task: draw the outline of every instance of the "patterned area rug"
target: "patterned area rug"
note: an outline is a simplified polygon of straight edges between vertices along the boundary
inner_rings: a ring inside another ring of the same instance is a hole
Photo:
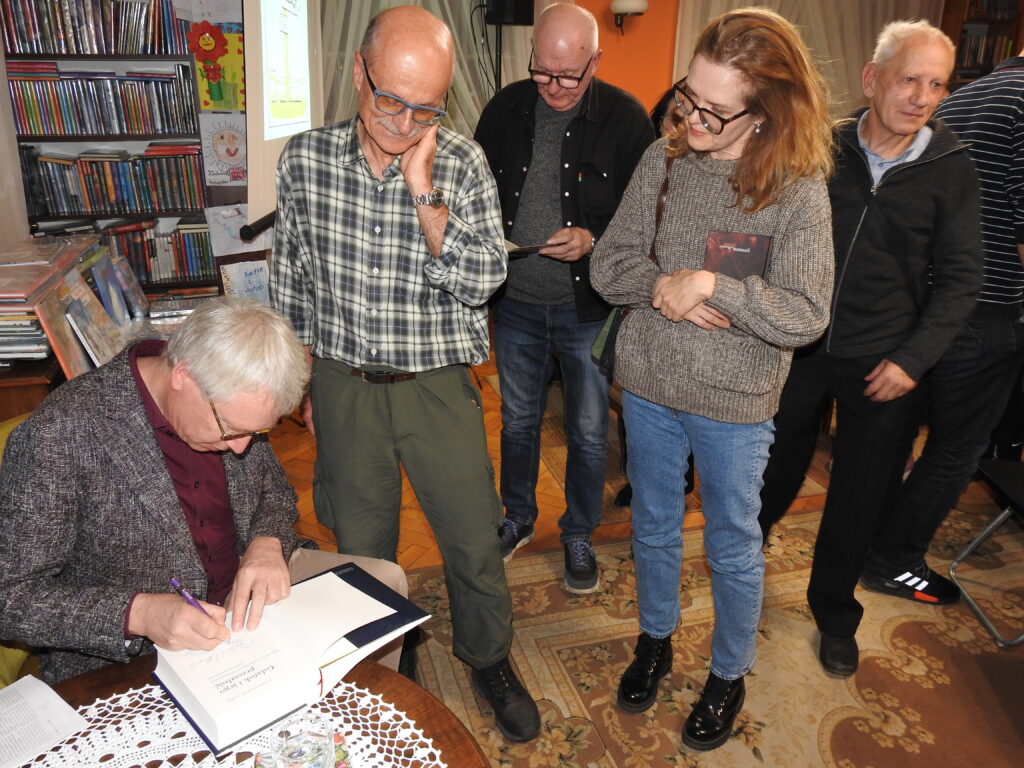
[[[685,532],[685,558],[681,591],[683,619],[673,638],[674,668],[661,684],[656,704],[641,716],[624,713],[613,704],[618,678],[630,659],[636,632],[635,575],[628,540],[596,545],[604,586],[598,594],[578,598],[562,592],[561,551],[516,558],[506,567],[515,610],[514,661],[528,689],[540,700],[542,735],[529,745],[511,745],[494,729],[487,704],[472,692],[465,667],[452,656],[448,600],[439,568],[410,572],[411,595],[432,614],[419,649],[419,682],[445,702],[476,736],[494,766],[541,768],[557,766],[643,767],[648,766],[837,766],[841,768],[940,768],[969,765],[1018,766],[1024,753],[1024,647],[999,649],[965,604],[934,608],[858,590],[867,611],[858,635],[862,658],[857,674],[846,680],[827,675],[816,660],[817,635],[804,599],[819,511],[790,513],[770,540],[767,552],[768,578],[755,668],[747,680],[747,697],[733,737],[720,749],[703,754],[685,750],[678,733],[706,677],[712,620],[709,574],[699,531]],[[1024,531],[1012,523],[957,571],[980,586],[974,588],[1005,634],[1024,629]],[[998,511],[985,493],[972,485],[940,531],[932,549],[933,566],[942,568]]]

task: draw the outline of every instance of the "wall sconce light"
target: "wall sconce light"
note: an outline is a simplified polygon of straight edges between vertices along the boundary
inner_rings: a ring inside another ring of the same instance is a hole
[[[615,26],[620,29],[620,34],[624,34],[623,25],[623,20],[625,16],[636,16],[641,15],[648,10],[648,0],[612,0],[611,5],[611,10],[615,18]]]

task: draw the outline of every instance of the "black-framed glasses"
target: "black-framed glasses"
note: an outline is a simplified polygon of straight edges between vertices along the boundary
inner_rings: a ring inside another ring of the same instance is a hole
[[[685,91],[686,76],[673,85],[675,102],[681,111],[688,116],[696,111],[703,126],[710,133],[716,135],[721,134],[727,124],[749,113],[748,108],[728,118],[723,117],[706,108],[699,107],[690,95]]]
[[[439,123],[447,114],[448,93],[445,97],[445,109],[411,103],[395,95],[377,89],[369,74],[365,59],[361,59],[364,71],[378,110],[389,115],[398,115],[405,109],[410,109],[413,121],[420,125],[429,126]]]
[[[232,434],[228,434],[225,430],[218,413],[212,400],[208,400],[210,406],[214,416],[217,426],[220,431],[220,439],[225,442],[235,440],[246,438],[251,438],[260,435],[266,434],[272,431],[272,428],[265,428],[251,432]]]
[[[541,85],[549,84],[552,80],[556,81],[559,87],[566,89],[573,89],[578,88],[590,65],[596,53],[592,54],[579,76],[569,75],[556,75],[552,73],[532,68],[534,53],[532,49],[531,52],[528,71],[532,80]]]

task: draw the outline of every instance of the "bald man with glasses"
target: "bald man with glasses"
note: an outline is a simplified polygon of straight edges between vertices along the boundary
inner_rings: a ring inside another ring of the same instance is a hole
[[[484,109],[474,136],[484,149],[498,185],[505,237],[518,245],[541,245],[536,251],[510,263],[508,280],[495,305],[495,349],[502,394],[501,493],[506,515],[499,533],[502,555],[506,560],[533,538],[538,511],[535,494],[539,467],[541,423],[548,384],[558,363],[564,394],[568,452],[565,481],[566,510],[559,523],[565,566],[564,589],[573,594],[593,593],[600,588],[599,571],[590,539],[601,513],[607,457],[608,380],[591,357],[592,344],[611,308],[592,290],[589,275],[590,255],[612,217],[641,154],[656,137],[645,109],[629,94],[594,77],[601,59],[596,21],[589,11],[567,3],[549,6],[537,19],[528,78],[511,84],[496,95]]]
[[[354,119],[292,137],[278,166],[277,226],[270,280],[271,301],[292,321],[312,360],[312,384],[304,411],[318,441],[313,498],[318,519],[334,531],[340,548],[349,554],[396,559],[404,468],[444,557],[453,628],[453,652],[471,668],[471,684],[494,711],[497,727],[509,741],[530,741],[540,730],[538,708],[510,666],[512,607],[495,533],[502,516],[482,420],[481,396],[467,368],[489,358],[486,302],[506,277],[507,255],[503,247],[496,190],[479,146],[438,125],[444,115],[455,62],[451,33],[441,21],[421,8],[401,5],[371,19],[353,63],[352,78],[360,99]]]

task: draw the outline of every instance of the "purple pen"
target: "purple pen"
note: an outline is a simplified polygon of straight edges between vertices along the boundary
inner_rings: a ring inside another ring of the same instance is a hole
[[[193,596],[188,591],[181,583],[177,577],[172,577],[170,580],[170,585],[187,603],[201,611],[208,616],[209,616],[205,610]]]

